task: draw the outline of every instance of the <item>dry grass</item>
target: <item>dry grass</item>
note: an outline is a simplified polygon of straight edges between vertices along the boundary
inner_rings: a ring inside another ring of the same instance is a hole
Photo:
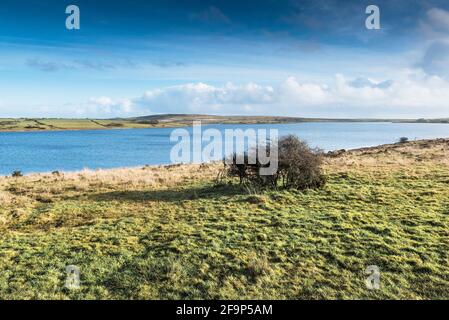
[[[403,143],[389,144],[371,148],[362,148],[348,151],[341,154],[337,157],[327,157],[325,167],[329,172],[342,171],[349,171],[362,169],[365,171],[400,170],[409,168],[413,168],[418,165],[434,164],[440,166],[449,166],[449,139],[436,139],[434,140],[422,140]]]
[[[29,213],[34,208],[43,204],[49,204],[74,197],[114,190],[130,190],[167,189],[175,186],[201,182],[215,177],[221,167],[219,163],[204,164],[173,165],[165,166],[149,166],[133,168],[126,168],[103,170],[84,170],[76,172],[31,174],[21,177],[0,177],[0,230],[7,228],[12,223],[16,225],[29,217]]]
[[[48,173],[30,174],[19,178],[0,176],[0,186],[10,185],[12,183],[26,184],[39,189],[34,190],[39,193],[46,192],[53,194],[64,192],[71,188],[75,187],[79,190],[88,190],[92,187],[111,186],[150,187],[170,187],[177,184],[182,183],[201,180],[214,176],[222,165],[218,163],[212,163],[208,164],[199,164],[156,166],[145,166],[145,167],[91,170],[86,169],[81,171],[61,173],[57,172],[53,173]],[[0,193],[0,199],[9,195]]]

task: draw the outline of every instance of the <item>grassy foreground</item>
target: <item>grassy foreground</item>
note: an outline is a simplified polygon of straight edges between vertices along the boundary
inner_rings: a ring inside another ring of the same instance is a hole
[[[305,191],[271,191],[253,195],[235,185],[214,185],[214,181],[219,165],[153,167],[72,173],[57,175],[33,175],[20,178],[0,178],[0,299],[173,299],[177,298],[214,299],[361,299],[436,299],[449,298],[449,140],[420,141],[347,152],[327,158],[325,166],[328,182],[324,189]],[[81,289],[70,291],[64,288],[66,265],[78,265],[81,271]],[[365,285],[365,267],[377,264],[381,270],[381,290],[368,290]]]

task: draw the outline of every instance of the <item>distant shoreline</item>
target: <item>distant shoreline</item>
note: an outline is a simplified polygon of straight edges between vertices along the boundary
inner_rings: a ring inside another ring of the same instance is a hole
[[[219,124],[234,124],[238,125],[251,124],[284,124],[307,123],[321,123],[325,122],[330,123],[406,123],[449,124],[449,118],[439,119],[367,119],[317,118],[280,117],[270,116],[224,116],[202,115],[166,114],[132,118],[98,119],[74,119],[52,118],[0,118],[0,132],[35,132],[97,130],[138,129],[187,127],[191,126],[193,121],[201,121],[204,125]]]

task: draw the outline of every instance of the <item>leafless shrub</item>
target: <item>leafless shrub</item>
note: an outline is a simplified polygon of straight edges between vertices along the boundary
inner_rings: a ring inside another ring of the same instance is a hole
[[[21,171],[15,170],[17,171],[13,171],[12,173],[12,177],[16,177],[15,178],[19,177],[23,177],[23,175]]]
[[[322,157],[323,153],[321,149],[313,149],[308,146],[306,142],[299,140],[296,136],[290,135],[282,138],[279,142],[279,177],[283,187],[288,188],[304,189],[313,188],[318,188],[324,185],[325,181],[324,177],[321,172]]]
[[[238,177],[240,184],[251,184],[263,187],[276,188],[280,186],[287,188],[305,189],[312,188],[318,188],[324,185],[325,179],[321,172],[322,156],[323,152],[319,149],[312,149],[304,142],[300,140],[295,136],[291,135],[280,138],[277,146],[272,145],[268,145],[267,154],[271,153],[271,148],[278,147],[278,169],[271,175],[261,175],[259,170],[263,167],[256,154],[255,161],[251,162],[251,153],[245,153],[239,157],[235,152],[227,162],[227,174],[231,177]]]

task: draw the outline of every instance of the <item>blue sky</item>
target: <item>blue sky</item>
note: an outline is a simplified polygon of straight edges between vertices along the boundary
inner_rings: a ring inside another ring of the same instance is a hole
[[[248,1],[119,1],[3,0],[0,9],[0,117],[96,117],[103,118],[161,113],[188,113],[304,116],[309,117],[449,117],[449,3],[445,1],[320,1],[270,0]],[[381,10],[381,30],[365,29],[365,7],[376,4]],[[78,5],[81,15],[81,30],[67,30],[65,8],[71,4]]]

